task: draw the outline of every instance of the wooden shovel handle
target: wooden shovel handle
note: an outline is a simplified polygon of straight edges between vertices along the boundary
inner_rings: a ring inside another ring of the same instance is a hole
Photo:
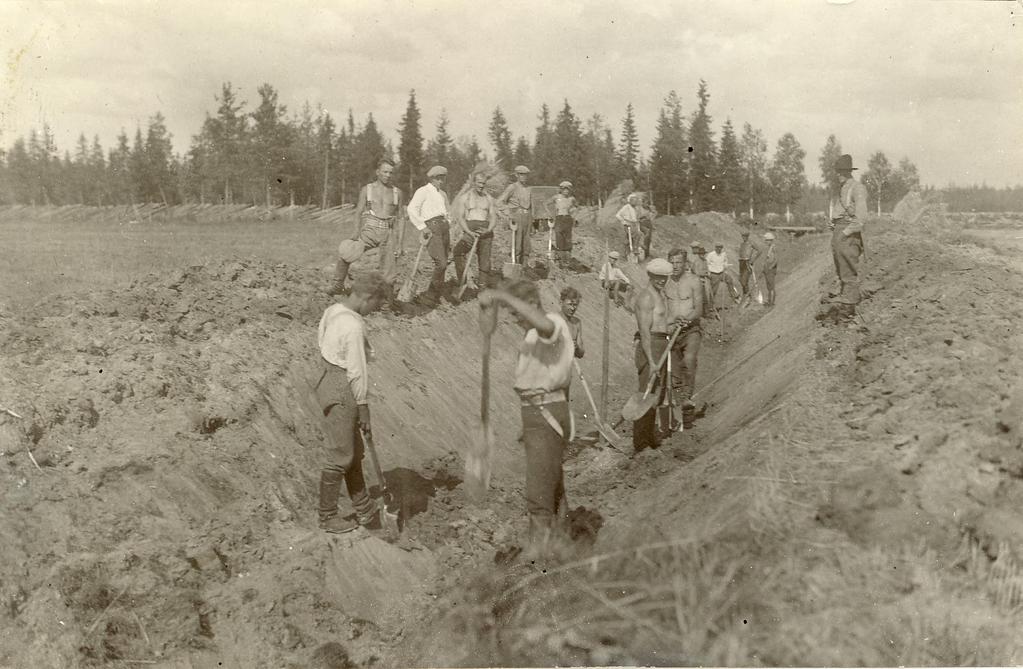
[[[682,326],[678,326],[669,339],[666,347],[660,358],[656,367],[657,371],[651,370],[651,376],[643,396],[644,400],[651,392],[660,372],[670,352],[677,337],[682,330]]]

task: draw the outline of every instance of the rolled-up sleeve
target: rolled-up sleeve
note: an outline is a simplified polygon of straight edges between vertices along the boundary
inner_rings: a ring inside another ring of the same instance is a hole
[[[369,390],[365,339],[362,333],[350,330],[344,333],[343,349],[345,357],[347,377],[357,404],[368,404],[368,394]]]

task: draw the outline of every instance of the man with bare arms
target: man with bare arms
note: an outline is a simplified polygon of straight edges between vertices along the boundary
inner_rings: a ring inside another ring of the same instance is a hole
[[[342,242],[339,248],[339,258],[336,265],[335,280],[330,294],[347,294],[346,282],[351,265],[369,249],[378,248],[378,267],[387,281],[392,283],[395,276],[395,258],[398,254],[394,249],[400,250],[403,244],[404,224],[401,190],[392,184],[394,164],[390,159],[384,158],[379,162],[376,172],[377,180],[363,187],[360,191],[354,214],[355,220],[355,229],[351,238]],[[392,239],[396,231],[398,240]]]

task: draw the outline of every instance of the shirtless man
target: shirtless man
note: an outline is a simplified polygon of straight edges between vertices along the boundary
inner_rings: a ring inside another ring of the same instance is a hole
[[[559,184],[560,192],[545,203],[549,211],[553,204],[555,216],[554,221],[554,230],[556,254],[556,261],[558,265],[563,267],[571,262],[572,236],[575,221],[572,215],[578,208],[575,197],[571,195],[572,183],[568,181],[564,181]]]
[[[581,299],[581,295],[574,287],[568,286],[562,290],[560,295],[561,307],[561,312],[568,324],[569,328],[575,348],[575,358],[582,358],[585,352],[583,344],[581,320],[575,314],[577,310]]]
[[[453,249],[457,277],[461,280],[467,264],[472,259],[466,259],[474,240],[478,239],[476,249],[481,287],[491,286],[493,279],[491,265],[491,255],[494,232],[497,222],[497,213],[494,199],[485,191],[486,176],[480,173],[473,176],[473,187],[462,199],[454,216],[463,233],[462,237]]]
[[[672,267],[672,273],[666,284],[664,292],[667,303],[669,323],[672,329],[681,325],[682,331],[676,339],[671,352],[672,368],[672,383],[681,404],[692,406],[691,399],[695,386],[697,360],[701,339],[700,319],[703,307],[702,300],[702,291],[698,279],[694,274],[686,272],[687,254],[681,247],[670,250],[668,257]]]
[[[394,260],[403,245],[404,222],[401,190],[392,184],[394,163],[385,157],[379,162],[376,172],[377,180],[363,187],[360,191],[354,214],[356,226],[351,238],[342,242],[335,270],[335,280],[330,292],[335,295],[347,293],[346,283],[351,265],[369,249],[378,248],[378,267],[387,281],[392,282],[395,276]],[[396,228],[398,238],[392,245],[392,236]]]
[[[671,336],[671,328],[665,292],[665,288],[673,269],[672,264],[661,258],[656,258],[645,264],[650,284],[639,293],[635,301],[635,312],[638,330],[634,338],[636,342],[634,359],[637,369],[640,392],[645,391],[651,374],[661,374],[661,369],[657,366]],[[651,409],[633,424],[633,445],[637,452],[646,448],[657,448],[659,443],[655,428],[655,408]],[[663,384],[658,391],[658,405],[664,390]]]

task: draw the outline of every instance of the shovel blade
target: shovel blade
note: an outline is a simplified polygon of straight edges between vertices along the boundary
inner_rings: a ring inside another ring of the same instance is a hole
[[[629,398],[622,410],[621,415],[624,420],[634,421],[638,420],[656,406],[658,399],[657,395],[652,393],[645,396],[642,393],[638,393]]]
[[[467,493],[470,499],[477,502],[482,500],[488,490],[492,471],[492,460],[494,449],[494,436],[492,428],[487,424],[481,424],[474,432],[466,457],[465,466],[465,479]]]
[[[762,305],[764,302],[763,293],[759,290],[758,290],[756,298],[757,303]]]
[[[521,278],[523,271],[523,266],[518,263],[513,263],[507,262],[503,264],[502,273],[505,279],[514,279]]]

